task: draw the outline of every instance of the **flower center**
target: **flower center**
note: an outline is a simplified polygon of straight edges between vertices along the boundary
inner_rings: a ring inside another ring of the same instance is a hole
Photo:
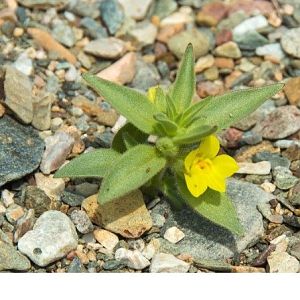
[[[206,168],[211,168],[212,164],[211,160],[209,159],[200,159],[202,160],[198,160],[196,164],[201,170],[208,169]]]

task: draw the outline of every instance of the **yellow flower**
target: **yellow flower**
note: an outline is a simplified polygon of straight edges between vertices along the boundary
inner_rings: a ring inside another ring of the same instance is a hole
[[[155,86],[151,87],[148,89],[147,96],[150,101],[150,102],[154,103],[156,98],[157,90],[158,86]]]
[[[217,156],[220,146],[218,139],[212,135],[203,139],[203,140],[198,148],[190,152],[186,157],[184,163],[185,170],[184,174],[186,183],[189,190],[194,197],[197,197],[204,193],[208,187],[219,192],[225,192],[226,188],[226,178],[234,174],[239,168],[235,160],[231,157],[227,155],[221,155]]]

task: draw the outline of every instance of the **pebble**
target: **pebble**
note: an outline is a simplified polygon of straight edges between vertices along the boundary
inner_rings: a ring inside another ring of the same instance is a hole
[[[272,153],[265,151],[264,151],[256,153],[252,158],[252,161],[256,163],[262,161],[269,161],[271,164],[272,171],[273,170],[278,166],[289,168],[290,166],[290,160],[285,157],[283,157],[276,153]]]
[[[156,1],[153,15],[160,17],[158,18],[163,19],[166,17],[172,14],[177,8],[177,2],[174,0],[166,0],[162,1]]]
[[[36,264],[41,267],[43,267],[53,262],[58,260],[66,255],[71,251],[76,249],[78,239],[75,227],[68,217],[59,211],[54,211],[50,210],[42,214],[35,224],[32,230],[27,232],[18,242],[18,248],[22,253],[26,255]]]
[[[104,206],[99,206],[97,199],[97,194],[83,200],[82,206],[85,210],[93,223],[97,225],[101,226],[110,231],[119,234],[124,237],[131,238],[138,238],[152,227],[152,219],[144,203],[142,193],[138,190],[133,192],[132,192],[127,195],[110,202]]]
[[[276,187],[273,183],[266,181],[260,185],[265,191],[269,193],[273,193],[275,191]]]
[[[58,9],[61,9],[65,7],[70,1],[71,0],[38,0],[38,2],[35,0],[18,0],[18,2],[22,5],[26,7],[33,8],[37,7],[45,9],[46,8],[54,7]]]
[[[32,74],[33,70],[33,63],[31,58],[29,58],[26,52],[22,52],[24,53],[21,53],[13,64],[13,68],[14,67],[19,71],[26,75],[26,76],[30,76]]]
[[[271,213],[271,207],[269,203],[261,203],[257,205],[257,208],[262,215],[268,220],[273,223],[278,224],[282,224],[283,222],[283,217],[280,215],[275,215]]]
[[[46,149],[43,155],[42,160],[40,167],[41,171],[45,174],[49,174],[53,171],[57,170],[65,161],[67,157],[70,153],[75,142],[74,138],[70,135],[64,132],[57,132],[52,136],[45,138]]]
[[[295,105],[300,104],[300,77],[296,77],[294,78],[290,78],[287,82],[284,87],[284,91],[286,96],[288,100],[291,105]]]
[[[235,36],[239,36],[243,35],[249,31],[253,31],[268,26],[268,22],[266,18],[262,15],[258,15],[258,16],[253,17],[245,20],[235,27],[234,27],[233,31],[233,35]]]
[[[151,212],[151,217],[153,222],[153,226],[155,226],[159,228],[163,227],[164,224],[166,220],[165,217],[159,214]]]
[[[208,54],[208,55],[200,57],[196,62],[195,65],[195,72],[197,73],[201,73],[202,71],[211,67],[214,65],[215,61],[214,57],[212,55]]]
[[[94,40],[90,42],[84,47],[84,51],[97,57],[100,57],[109,59],[113,59],[118,58],[123,55],[126,51],[126,47],[125,43],[121,40],[113,37],[108,37],[110,38],[100,38],[96,40]]]
[[[66,24],[62,23],[60,24],[55,24],[55,25],[52,31],[52,36],[59,42],[65,46],[69,48],[73,47],[75,45],[76,41],[76,37],[74,32],[72,28]]]
[[[280,148],[280,149],[284,149],[294,146],[300,146],[300,141],[292,140],[279,140],[275,142],[274,141],[274,146]]]
[[[193,17],[191,14],[192,12],[190,8],[188,7],[183,7],[178,10],[180,11],[175,12],[170,15],[166,17],[161,20],[160,25],[162,27],[173,25],[182,25],[189,24],[193,22]]]
[[[119,242],[119,239],[117,235],[115,235],[115,234],[103,229],[96,229],[93,233],[96,240],[103,246],[107,249],[112,251],[116,246]]]
[[[156,253],[158,252],[160,244],[158,240],[159,239],[152,239],[145,247],[142,252],[143,256],[144,256],[149,260],[151,260]]]
[[[300,204],[300,183],[297,183],[292,189],[290,194],[289,195],[289,201],[292,205],[296,205],[299,206]]]
[[[80,25],[86,29],[88,35],[95,39],[100,38],[104,38],[108,36],[106,28],[103,27],[100,23],[89,17],[85,17],[80,21]]]
[[[72,207],[79,206],[81,206],[81,204],[85,197],[71,192],[69,192],[65,190],[61,195],[61,201],[62,201]]]
[[[3,190],[2,190],[1,194],[1,198],[2,202],[6,208],[13,204],[14,204],[14,193],[9,191],[10,190],[5,189]]]
[[[32,99],[33,101],[33,113],[32,124],[36,129],[41,130],[47,130],[50,128],[51,122],[51,108],[53,101],[54,103],[55,98],[54,94],[50,93],[42,93]]]
[[[123,85],[132,82],[133,78],[135,77],[136,71],[136,59],[137,61],[136,55],[134,52],[130,52],[125,55],[119,60],[114,63],[107,68],[98,73],[97,76],[103,79],[109,80]]]
[[[274,44],[269,44],[262,46],[256,48],[256,54],[259,56],[263,56],[268,55],[274,57],[279,60],[283,59],[285,56],[284,52],[283,52],[281,47],[279,43],[272,43]]]
[[[130,17],[138,21],[143,20],[145,17],[149,9],[153,2],[153,0],[119,0],[119,3],[123,6],[125,14],[125,15]]]
[[[174,226],[172,227],[167,229],[164,235],[164,238],[170,242],[174,244],[178,243],[179,241],[183,239],[185,235],[181,230]]]
[[[89,233],[90,232],[94,229],[94,227],[90,220],[88,216],[85,211],[79,210],[73,210],[71,214],[70,213],[70,217],[76,228],[80,233],[85,234]]]
[[[47,176],[46,176],[41,173],[37,173],[34,175],[37,187],[45,192],[47,196],[51,198],[51,197],[58,198],[65,188],[65,183],[63,179],[61,178],[53,178],[53,175]]]
[[[143,21],[145,22],[140,22],[139,24],[129,31],[129,33],[138,43],[141,47],[153,44],[156,38],[157,32],[157,27],[148,21]]]
[[[241,52],[238,46],[235,42],[230,41],[228,42],[223,44],[219,46],[215,49],[215,55],[218,56],[237,59],[241,57]]]
[[[74,258],[69,266],[68,265],[67,272],[70,273],[87,273],[87,271],[83,264],[81,262],[79,258],[78,257],[74,257]]]
[[[20,219],[19,218],[16,225],[16,229],[14,233],[14,242],[17,243],[22,236],[27,232],[32,229],[36,220],[35,217],[35,213],[33,209],[29,209]]]
[[[300,28],[295,28],[291,29],[284,34],[281,39],[281,44],[284,51],[290,55],[295,57],[300,58]]]
[[[298,183],[298,178],[292,175],[292,173],[289,169],[284,167],[278,166],[273,171],[274,180],[274,184],[279,188],[285,190],[289,189],[296,185],[297,181]]]
[[[295,257],[299,260],[300,260],[300,242],[297,242],[291,246],[290,250],[290,254]]]
[[[250,50],[254,50],[259,47],[263,46],[269,43],[268,39],[267,39],[262,35],[258,33],[255,31],[249,31],[242,35],[234,36],[234,42],[236,42],[239,46],[240,49],[248,51]]]
[[[6,210],[6,211],[5,215],[7,219],[11,224],[15,224],[24,214],[25,213],[23,208],[19,205],[15,204],[11,204]]]
[[[249,174],[266,175],[270,173],[271,169],[271,163],[268,161],[262,161],[260,162],[254,163],[244,162],[240,162],[238,163],[239,167],[239,170],[235,173],[242,174]]]
[[[271,253],[269,257],[267,259],[269,267],[269,272],[272,273],[296,273],[299,271],[299,267],[300,265],[298,260],[294,257],[285,252],[278,252],[274,251],[276,252]]]
[[[174,255],[170,254],[162,253],[157,253],[153,258],[150,267],[150,272],[153,273],[184,273],[188,272],[190,265],[187,263],[181,260],[177,259]]]
[[[31,90],[32,92],[32,85],[29,77],[24,74],[15,68],[7,65],[6,69],[6,73],[4,83],[5,100],[5,104],[26,124],[32,123],[33,115],[33,108]]]
[[[124,264],[130,268],[137,270],[141,270],[144,269],[150,265],[150,264],[149,260],[144,257],[141,253],[141,252],[137,250],[132,251],[124,248],[120,248],[116,250],[115,257],[116,260],[119,261]]]
[[[207,3],[203,5],[201,9],[198,13],[196,17],[196,22],[201,25],[208,26],[216,26],[226,15],[228,11],[228,8],[224,3],[220,2],[213,2],[211,3]]]

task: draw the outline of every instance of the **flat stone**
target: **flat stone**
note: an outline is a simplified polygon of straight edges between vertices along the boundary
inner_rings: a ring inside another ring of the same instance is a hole
[[[136,40],[140,46],[145,46],[153,44],[156,38],[157,32],[157,27],[150,22],[148,21],[144,21],[139,23],[134,28],[129,31],[129,33],[132,37],[136,39]]]
[[[269,161],[271,164],[272,171],[273,170],[278,166],[289,168],[290,166],[290,160],[285,157],[283,157],[276,153],[272,153],[265,151],[261,151],[263,152],[259,152],[252,157],[252,161],[256,163],[256,162],[265,161]]]
[[[52,36],[58,41],[65,46],[69,48],[74,46],[76,42],[76,37],[74,32],[72,28],[66,24],[62,23],[60,24],[56,24],[53,29],[52,32]]]
[[[235,173],[242,174],[249,174],[266,175],[270,173],[271,169],[271,163],[268,161],[263,161],[255,163],[242,162],[238,163],[239,167],[239,170]]]
[[[35,214],[33,209],[29,209],[25,214],[25,215],[20,218],[17,222],[16,227],[16,229],[14,233],[14,242],[17,243],[20,238],[27,232],[32,229],[36,220],[35,218]]]
[[[241,52],[238,46],[235,42],[230,41],[228,42],[223,44],[219,46],[215,49],[215,53],[217,57],[218,56],[232,58],[236,59],[241,57]]]
[[[238,36],[243,35],[249,31],[250,31],[262,28],[268,26],[268,22],[266,18],[262,15],[258,15],[258,16],[253,17],[245,20],[235,27],[234,27],[233,31],[233,35],[236,36]]]
[[[174,226],[172,227],[167,229],[164,235],[164,238],[170,242],[175,244],[184,238],[185,235],[184,234],[181,230]]]
[[[159,239],[161,246],[159,251],[176,255],[183,253],[190,254],[193,258],[202,259],[223,259],[231,257],[235,254],[240,253],[249,245],[252,245],[258,241],[264,233],[262,218],[261,214],[257,210],[256,206],[260,203],[266,203],[274,197],[270,194],[265,192],[254,184],[240,181],[233,179],[229,179],[227,185],[227,191],[236,208],[238,217],[245,232],[243,236],[237,237],[230,232],[200,216],[196,214],[190,209],[186,208],[176,212],[170,209],[168,203],[164,202],[160,203],[153,208],[153,212],[169,215],[163,229],[175,226],[184,232],[185,238],[176,244],[172,244],[163,239]]]
[[[213,66],[215,61],[214,57],[212,55],[208,54],[208,55],[200,57],[195,64],[195,72],[198,73],[202,72],[204,70]]]
[[[19,205],[15,204],[11,204],[6,210],[6,211],[5,215],[7,219],[11,224],[15,224],[24,214],[25,213],[23,208]]]
[[[85,197],[71,192],[65,191],[61,194],[61,200],[65,203],[72,207],[79,206],[81,206],[81,204],[85,198]]]
[[[68,268],[67,272],[70,273],[87,273],[87,271],[83,264],[81,262],[79,258],[78,257],[74,257],[74,258],[71,263],[68,267]]]
[[[102,206],[97,203],[97,194],[83,200],[82,207],[86,211],[92,222],[97,225],[101,226],[110,231],[121,235],[128,238],[138,238],[152,227],[152,220],[150,215],[144,204],[142,193],[138,190],[135,190],[127,195],[114,200]]]
[[[156,1],[154,10],[154,14],[162,19],[172,14],[177,8],[177,2],[174,0],[165,0],[163,1]]]
[[[163,27],[173,25],[183,25],[193,23],[194,19],[192,15],[192,9],[189,7],[181,7],[179,10],[166,17],[162,19],[160,23],[160,27]]]
[[[119,3],[123,6],[125,14],[125,15],[130,17],[136,20],[140,20],[144,19],[150,7],[153,2],[153,0],[119,0]]]
[[[20,54],[16,60],[13,65],[17,70],[21,72],[27,76],[28,76],[32,75],[33,69],[33,63],[31,58],[29,58],[26,52],[24,52]]]
[[[33,228],[33,230],[27,232],[18,242],[18,248],[22,253],[26,255],[36,264],[43,267],[53,262],[58,260],[66,255],[71,251],[76,249],[78,241],[78,239],[75,227],[68,217],[64,214],[58,211],[50,211],[52,210],[46,212],[38,219]]]
[[[117,244],[118,244],[119,240],[118,236],[116,235],[115,234],[103,229],[96,229],[93,233],[96,240],[103,246],[107,249],[109,250],[113,250]]]
[[[3,116],[0,120],[0,186],[1,186],[8,182],[21,178],[26,175],[32,173],[39,166],[43,152],[44,144],[38,135],[36,131],[29,126],[23,126],[8,116]],[[10,156],[6,154],[10,152]]]
[[[24,6],[31,8],[41,8],[45,9],[47,8],[54,7],[58,9],[60,9],[66,6],[70,1],[71,0],[18,0],[19,3]]]
[[[300,104],[300,77],[296,77],[294,78],[290,78],[287,82],[284,87],[284,91],[286,96],[288,100],[291,105],[295,105]]]
[[[277,187],[284,190],[291,188],[296,185],[296,184],[299,180],[297,177],[293,176],[291,171],[287,168],[279,166],[275,168],[273,172],[274,182]]]
[[[198,13],[196,17],[196,20],[198,24],[208,26],[216,26],[226,15],[228,10],[228,6],[225,4],[221,2],[213,2],[211,3],[207,3],[203,5],[201,9]]]
[[[281,39],[281,44],[284,51],[290,55],[295,57],[300,58],[300,28],[295,28],[291,29],[284,34]]]
[[[95,39],[99,38],[103,38],[108,36],[106,28],[101,25],[100,23],[89,17],[84,17],[86,18],[81,19],[80,24],[82,26],[86,29],[88,35]],[[79,57],[78,58],[80,61]]]
[[[137,270],[141,270],[149,266],[150,262],[142,255],[140,251],[136,250],[132,251],[124,248],[118,248],[115,254],[115,259],[126,265],[128,267]]]
[[[183,261],[178,259],[174,256],[171,254],[161,253],[157,253],[153,258],[150,267],[150,272],[153,273],[186,273],[189,269],[190,265],[187,263]]]
[[[256,48],[256,51],[255,51],[258,56],[264,56],[266,55],[274,57],[278,59],[279,60],[284,58],[285,56],[284,52],[283,52],[281,47],[279,43],[272,43],[274,44],[269,44],[261,46]]]
[[[268,39],[267,39],[262,35],[255,31],[249,31],[244,34],[235,36],[234,37],[234,42],[236,42],[239,46],[240,49],[245,50],[254,50],[259,47],[263,46],[269,43]]]
[[[299,272],[299,269],[300,265],[298,260],[294,257],[285,252],[280,252],[274,251],[276,252],[271,253],[269,257],[267,259],[269,267],[269,272],[272,273],[295,273]]]
[[[50,128],[51,122],[51,106],[55,99],[55,95],[50,93],[46,93],[33,98],[33,115],[32,124],[36,129],[41,130],[47,130]]]
[[[6,73],[4,83],[5,100],[5,104],[15,113],[20,120],[26,124],[31,123],[33,117],[33,113],[32,94],[31,96],[32,89],[32,85],[30,80],[28,76],[24,75],[23,73],[19,71],[15,68],[7,65],[6,69]]]
[[[85,211],[79,210],[73,210],[70,216],[71,219],[74,224],[79,232],[83,234],[86,234],[93,231],[94,227]]]

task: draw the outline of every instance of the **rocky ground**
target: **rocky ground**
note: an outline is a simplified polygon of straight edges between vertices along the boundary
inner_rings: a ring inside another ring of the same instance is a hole
[[[0,3],[0,222],[0,271],[13,272],[248,272],[299,272],[300,246],[300,6],[299,0],[230,0],[226,1],[204,0],[5,0]],[[87,71],[99,76],[142,91],[158,84],[168,86],[175,78],[179,60],[188,41],[194,44],[196,58],[197,96],[202,98],[238,88],[261,86],[279,81],[287,83],[283,91],[267,101],[255,113],[219,135],[224,150],[236,158],[241,168],[234,178],[228,181],[228,191],[237,209],[239,217],[245,229],[245,235],[239,238],[187,210],[173,212],[164,198],[144,198],[138,190],[101,208],[97,203],[96,196],[100,183],[96,180],[73,180],[53,179],[53,173],[63,164],[82,153],[101,147],[109,147],[113,137],[125,120],[81,81],[81,73]]]

